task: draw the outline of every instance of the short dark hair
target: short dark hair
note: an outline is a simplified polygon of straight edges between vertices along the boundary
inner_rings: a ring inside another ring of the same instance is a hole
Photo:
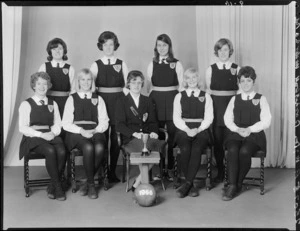
[[[241,77],[244,76],[246,78],[251,78],[254,82],[256,78],[256,74],[254,68],[253,68],[250,66],[244,66],[243,68],[242,66],[238,73],[238,76],[237,77],[240,82]]]
[[[234,51],[232,42],[228,39],[226,38],[222,38],[220,39],[219,39],[216,43],[214,47],[214,53],[218,58],[218,50],[220,50],[224,45],[228,45],[230,51],[229,52],[229,57],[233,54],[233,50]]]
[[[116,51],[120,45],[120,44],[117,37],[113,32],[109,31],[103,31],[105,32],[101,33],[98,39],[98,41],[97,45],[98,49],[102,51],[103,49],[103,45],[107,40],[112,39],[114,42],[114,50]]]
[[[162,34],[158,36],[155,43],[154,52],[154,59],[152,59],[156,62],[159,62],[159,54],[157,48],[157,41],[162,41],[169,45],[169,49],[168,54],[169,57],[167,59],[168,62],[172,62],[174,59],[174,55],[172,47],[172,42],[170,38],[167,34]]]
[[[53,39],[48,42],[46,50],[49,56],[47,58],[48,61],[52,61],[53,57],[52,56],[51,50],[58,47],[59,44],[61,44],[63,48],[64,52],[62,59],[64,60],[68,60],[68,58],[66,54],[67,54],[67,47],[66,43],[61,39],[59,38],[55,38]]]
[[[144,86],[145,77],[144,76],[142,72],[137,70],[133,70],[128,73],[126,86],[129,90],[129,84],[131,80],[135,80],[138,76],[139,77],[141,78],[143,82],[142,87]]]
[[[30,85],[33,90],[34,91],[35,91],[34,87],[36,86],[36,82],[38,81],[38,78],[41,78],[47,81],[47,85],[49,90],[52,86],[51,79],[49,75],[47,74],[49,73],[43,72],[37,72],[33,74],[32,73],[30,80]]]

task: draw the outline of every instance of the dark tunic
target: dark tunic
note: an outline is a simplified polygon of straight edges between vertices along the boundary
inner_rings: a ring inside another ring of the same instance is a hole
[[[181,94],[181,101],[180,99],[182,114],[182,118],[189,119],[204,119],[205,107],[206,99],[205,95],[205,91],[200,91],[200,93],[198,97],[193,96],[193,93],[189,98],[186,91],[182,91]],[[201,125],[201,122],[186,122],[186,124],[190,129],[197,128]],[[206,130],[200,133],[201,134],[201,138],[206,139],[210,138],[207,129]],[[176,137],[178,139],[182,139],[183,136],[179,133],[183,133],[185,136],[185,132],[178,129],[178,131]]]
[[[71,89],[69,73],[70,69],[70,65],[65,63],[63,67],[52,67],[51,62],[47,62],[45,63],[46,69],[46,73],[48,73],[51,79],[52,86],[50,90],[53,91],[58,91],[69,92]],[[54,100],[58,105],[58,106],[61,118],[63,115],[64,107],[68,96],[55,96],[47,95],[47,97]]]
[[[38,125],[48,125],[50,129],[41,129],[38,131],[45,132],[49,132],[54,122],[54,108],[53,101],[52,99],[48,99],[48,105],[37,105],[35,101],[31,98],[28,98],[26,101],[30,104],[31,108],[30,117],[30,122],[29,126]],[[43,144],[48,143],[52,144],[63,143],[62,139],[60,137],[56,136],[53,140],[49,141],[39,137],[28,137],[24,135],[23,136],[20,144],[19,153],[19,159],[21,159],[26,155],[33,149]]]
[[[154,61],[153,62],[153,73],[151,79],[153,86],[161,87],[178,86],[178,79],[176,71],[177,59],[173,59],[175,60],[167,64],[163,62],[160,64]],[[155,105],[159,121],[173,120],[173,102],[175,97],[179,90],[165,91],[159,91],[153,90],[149,96],[151,98],[152,98]]]
[[[227,91],[238,90],[237,73],[237,64],[233,63],[232,64],[230,69],[219,69],[216,63],[212,65],[211,64],[212,72],[210,88],[212,90]],[[228,104],[232,96],[219,96],[211,95],[213,101],[214,117],[214,123],[218,126],[225,126],[224,121],[224,115]]]
[[[128,95],[119,99],[117,103],[115,118],[116,122],[116,130],[122,134],[124,144],[127,144],[131,140],[135,138],[131,135],[135,132],[151,133],[152,132],[158,134],[158,123],[156,117],[155,110],[152,101],[147,97],[143,95],[140,95],[139,103],[139,107],[136,106],[131,95],[129,93]]]
[[[119,87],[124,88],[125,84],[124,79],[122,65],[122,60],[117,59],[115,64],[105,65],[100,58],[96,63],[98,67],[98,71],[96,79],[96,87],[107,87],[105,88],[114,87]],[[110,119],[109,123],[113,125],[115,124],[115,106],[118,99],[119,98],[124,96],[123,92],[112,93],[108,93],[98,92],[98,93],[103,99],[106,105],[106,107],[109,119]]]
[[[92,98],[90,99],[86,99],[88,98],[81,99],[77,92],[71,95],[73,97],[74,107],[74,122],[77,121],[91,121],[96,123],[94,124],[75,124],[78,126],[83,128],[84,129],[88,130],[96,128],[98,124],[98,112],[97,107],[99,102],[98,101],[98,95],[95,93],[92,94]],[[68,150],[72,150],[81,140],[87,139],[87,138],[84,137],[80,134],[73,133],[69,132],[67,132],[66,137],[66,145],[68,149]],[[104,133],[97,133],[93,135],[93,137],[89,139],[91,142],[95,143],[95,141],[103,141],[105,144],[105,138]]]
[[[234,123],[239,127],[245,128],[251,126],[260,121],[260,115],[261,111],[260,104],[261,94],[256,93],[256,94],[252,100],[242,100],[241,94],[236,95],[235,98],[233,113],[234,115]],[[231,140],[244,140],[252,142],[256,144],[260,147],[262,151],[266,151],[266,137],[264,131],[261,131],[257,133],[252,133],[247,137],[244,138],[237,133],[233,132],[228,129],[228,133],[226,136],[224,143],[226,145],[227,142]]]

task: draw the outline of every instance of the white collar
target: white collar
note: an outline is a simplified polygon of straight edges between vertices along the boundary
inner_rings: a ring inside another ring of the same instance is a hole
[[[43,100],[45,105],[49,104],[48,103],[48,98],[46,96],[42,99],[39,98],[38,96],[34,95],[33,94],[32,99],[39,105],[41,105],[40,100],[42,100]]]
[[[57,65],[58,63],[60,68],[61,66],[61,69],[64,65],[65,64],[63,60],[62,60],[59,62],[58,62],[53,59],[51,62],[51,63],[53,67],[57,67]]]
[[[108,64],[108,59],[110,59],[110,64],[115,64],[116,60],[117,59],[113,56],[109,57],[105,56],[104,55],[101,59],[104,64]]]
[[[230,69],[232,64],[232,62],[228,60],[228,61],[224,63],[219,61],[216,63],[219,69],[223,69],[223,65],[225,64],[226,69]]]
[[[200,89],[197,88],[194,90],[191,89],[190,88],[186,89],[186,90],[188,97],[190,97],[192,93],[192,91],[194,91],[194,94],[192,94],[196,97],[198,97],[200,93]]]
[[[166,57],[159,56],[159,63],[161,64],[163,59],[164,59],[164,63],[168,64],[167,59],[169,56],[164,56]]]
[[[248,97],[249,95],[249,99],[253,99],[256,94],[257,93],[253,90],[251,93],[247,94],[242,91],[241,90],[241,95],[243,100],[246,100]]]
[[[81,99],[84,99],[85,98],[85,94],[86,94],[88,99],[90,99],[92,95],[92,92],[85,92],[87,93],[79,91],[77,92]]]
[[[130,91],[129,93],[131,96],[137,108],[139,107],[139,103],[140,95],[142,94],[137,95],[139,96],[134,96]]]

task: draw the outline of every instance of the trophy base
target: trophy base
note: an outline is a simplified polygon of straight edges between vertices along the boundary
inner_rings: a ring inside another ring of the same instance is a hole
[[[142,151],[141,156],[149,156],[149,152],[147,151]]]

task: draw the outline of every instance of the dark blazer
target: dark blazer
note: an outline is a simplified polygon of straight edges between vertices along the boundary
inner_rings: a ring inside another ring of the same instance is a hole
[[[158,135],[158,122],[156,116],[155,109],[153,103],[151,99],[141,94],[139,101],[139,105],[137,108],[130,93],[127,96],[119,98],[116,104],[116,111],[115,115],[116,125],[116,130],[122,134],[124,144],[128,143],[131,139],[135,138],[131,135],[135,132],[139,132],[148,133],[154,132]]]

